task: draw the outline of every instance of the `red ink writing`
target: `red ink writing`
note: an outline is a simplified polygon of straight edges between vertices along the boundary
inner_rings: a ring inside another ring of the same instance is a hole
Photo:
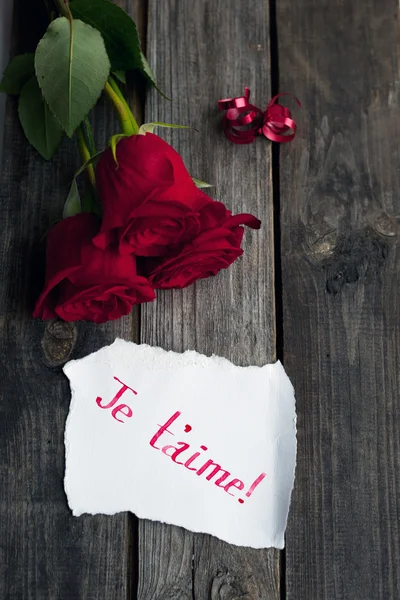
[[[162,446],[160,438],[166,434],[171,438],[175,437],[175,433],[172,429],[172,425],[176,426],[176,422],[179,418],[182,412],[176,411],[163,425],[157,424],[158,430],[151,439],[149,443],[154,449],[159,450],[176,464],[183,466],[188,470],[195,472],[198,477],[204,476],[205,480],[213,483],[218,487],[222,489],[230,496],[235,496],[234,490],[242,491],[245,487],[244,482],[237,478],[230,479],[231,473],[225,469],[219,464],[210,459],[201,464],[202,457],[204,452],[208,451],[208,447],[204,445],[199,446],[201,451],[195,452],[185,460],[177,460],[190,449],[190,444],[186,442],[178,441],[173,444],[169,444]],[[261,473],[250,486],[246,493],[246,497],[250,497],[258,486],[266,476],[266,473]],[[193,430],[191,425],[185,424],[182,428],[185,434]],[[238,497],[238,502],[243,504],[244,500]]]
[[[177,442],[178,447],[179,446],[183,446],[180,448],[176,448],[175,446],[169,445],[165,446],[162,448],[162,452],[171,458],[175,463],[183,465],[183,462],[177,461],[176,459],[179,455],[190,447],[190,445],[184,442]],[[168,451],[171,449],[175,450],[174,451],[171,455]]]
[[[214,467],[210,473],[205,477],[209,481],[221,470],[224,474],[215,481],[215,485],[219,487],[225,487],[220,485],[221,482],[225,481],[226,478],[229,477],[230,473],[221,468],[220,464],[215,463],[211,460],[209,460],[195,473],[199,476],[201,475],[210,467]]]
[[[234,479],[231,481],[225,486],[225,490],[228,494],[234,496],[232,495],[235,495],[228,490],[232,487],[237,489],[240,490],[244,489],[244,483],[239,479]],[[244,501],[240,502],[243,503],[243,502]]]
[[[246,497],[250,497],[256,488],[262,481],[266,476],[266,473],[261,473],[251,485],[246,493]],[[238,500],[241,504],[245,501],[241,498]],[[238,489],[243,489],[245,485],[241,485],[243,486]]]
[[[96,403],[100,408],[105,409],[109,409],[113,407],[127,390],[131,391],[135,395],[137,395],[137,392],[119,379],[114,376],[114,379],[119,382],[122,386],[116,394],[108,404],[102,405],[103,400],[100,396],[96,398]],[[128,418],[132,417],[133,412],[131,408],[126,404],[120,404],[114,408],[111,413],[113,418],[119,422],[124,423],[125,421],[117,417],[118,412]]]
[[[192,447],[188,442],[178,441],[164,445],[167,438],[171,442],[176,434],[171,428],[177,426],[176,422],[181,415],[181,411],[176,411],[163,425],[157,424],[158,429],[149,442],[152,448],[159,450],[176,464],[182,466],[189,471],[195,472],[198,477],[203,477],[207,481],[222,489],[229,495],[235,497],[234,490],[241,491],[245,489],[245,483],[240,479],[231,477],[231,472],[225,469],[212,459],[203,460],[204,453],[208,451],[208,447],[200,444],[200,450],[193,452],[190,456],[184,453],[189,453]],[[139,393],[115,376],[113,377],[121,386],[117,392],[109,402],[104,404],[101,396],[96,397],[96,403],[99,408],[106,410],[111,409],[111,416],[120,423],[126,422],[123,418],[128,419],[132,417],[133,411],[127,403],[117,403],[125,393],[129,391],[136,396]],[[266,477],[266,473],[261,473],[252,483],[245,494],[246,498],[250,498],[256,489]],[[186,435],[194,429],[187,423],[180,428]],[[244,498],[236,498],[240,504],[244,504]]]
[[[266,473],[261,473],[257,479],[253,482],[248,491],[246,494],[247,497],[250,497],[252,493],[253,493],[255,489],[261,482],[265,477],[266,475]]]
[[[117,406],[112,410],[112,416],[118,421],[122,423],[125,422],[121,419],[120,419],[116,416],[118,413],[122,413],[124,415],[128,418],[132,417],[133,411],[132,413],[132,409],[126,404],[122,404]],[[124,412],[124,409],[126,409],[126,412]]]
[[[181,412],[177,411],[170,418],[163,426],[157,425],[160,428],[155,435],[151,438],[150,442],[149,442],[151,446],[157,449],[161,449],[159,447],[155,446],[156,441],[166,432],[173,435],[168,429],[169,426],[180,416]]]

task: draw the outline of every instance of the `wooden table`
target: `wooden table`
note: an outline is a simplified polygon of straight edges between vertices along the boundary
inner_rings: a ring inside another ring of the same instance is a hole
[[[253,212],[264,221],[260,232],[245,235],[245,256],[226,272],[183,291],[160,293],[155,303],[144,306],[128,317],[106,325],[47,323],[31,319],[32,303],[41,286],[42,236],[60,214],[69,181],[79,159],[73,142],[64,142],[54,161],[46,164],[27,144],[18,125],[15,100],[8,100],[0,205],[1,390],[0,593],[1,600],[279,600],[397,600],[400,596],[400,405],[399,398],[400,308],[399,226],[400,222],[400,101],[398,0],[259,0],[150,0],[123,0],[119,3],[137,19],[157,81],[173,102],[151,92],[145,105],[135,98],[144,119],[194,125],[199,131],[164,134],[182,155],[192,175],[215,184],[213,194],[235,211]],[[118,336],[179,351],[190,349],[222,355],[241,365],[262,364],[281,358],[297,392],[298,452],[297,471],[284,552],[235,548],[212,537],[153,522],[139,521],[132,515],[71,517],[62,484],[64,465],[63,432],[70,399],[68,383],[60,368],[70,358],[83,357]],[[291,91],[302,100],[303,110],[296,113],[299,129],[295,142],[278,147],[261,138],[249,146],[235,146],[222,136],[216,103],[219,98],[239,94],[249,85],[255,102],[262,107],[276,91]],[[13,50],[25,51],[36,41],[40,2],[16,1]],[[106,102],[94,114],[99,148],[118,127]]]

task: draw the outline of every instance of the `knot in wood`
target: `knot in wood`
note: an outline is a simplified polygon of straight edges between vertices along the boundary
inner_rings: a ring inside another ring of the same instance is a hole
[[[53,366],[57,366],[66,362],[74,348],[77,337],[77,331],[74,323],[69,323],[57,320],[53,320],[48,322],[47,323],[41,344],[47,361]]]
[[[377,276],[385,268],[385,264],[389,251],[389,247],[386,241],[374,231],[369,228],[352,232],[350,234],[339,239],[334,252],[332,256],[322,263],[326,273],[326,289],[328,293],[335,295],[340,292],[346,284],[353,284],[359,281],[370,281]]]
[[[250,597],[248,592],[245,580],[249,578],[244,574],[236,575],[228,571],[224,572],[218,572],[214,578],[212,583],[211,594],[211,600],[242,600]]]
[[[381,213],[376,219],[373,224],[373,228],[380,234],[387,237],[394,237],[398,235],[399,230],[399,226],[397,218],[392,217],[385,213]]]

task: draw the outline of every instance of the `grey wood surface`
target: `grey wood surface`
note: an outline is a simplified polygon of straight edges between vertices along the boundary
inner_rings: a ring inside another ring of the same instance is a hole
[[[9,59],[10,39],[12,14],[13,4],[13,0],[1,0],[0,3],[0,72],[2,73]],[[4,122],[6,97],[2,94],[0,94],[0,164],[1,164],[3,140]]]
[[[271,95],[268,0],[198,0],[118,0],[137,20],[143,38],[147,26],[147,55],[161,87],[172,101],[150,92],[143,118],[192,125],[200,131],[159,132],[181,153],[192,175],[216,185],[210,193],[236,211],[249,211],[262,218],[262,230],[245,233],[245,255],[227,271],[183,291],[159,292],[157,301],[119,321],[106,325],[46,323],[31,318],[33,303],[43,282],[43,234],[60,215],[70,179],[79,161],[74,142],[64,142],[55,160],[47,164],[28,146],[18,124],[15,100],[7,100],[0,198],[0,600],[178,600],[398,600],[400,592],[399,508],[400,486],[400,424],[399,377],[400,341],[399,262],[400,206],[398,5],[396,0],[336,0],[274,0],[272,14],[276,14],[275,58],[279,59],[280,91],[293,91],[303,102],[303,112],[295,112],[299,127],[296,141],[280,148],[280,185],[274,189],[279,228],[274,239],[271,143],[261,139],[249,146],[234,146],[222,136],[216,100],[241,93],[247,84],[257,105],[264,106]],[[276,359],[277,331],[280,354],[296,389],[298,421],[298,464],[284,552],[258,551],[231,546],[213,537],[154,522],[137,520],[131,515],[71,517],[63,490],[64,455],[63,432],[70,399],[68,383],[61,370],[67,359],[84,356],[119,336],[179,351],[189,349],[224,355],[237,364],[262,364]],[[29,50],[37,40],[43,3],[14,0],[16,20],[12,36],[12,52]],[[99,148],[118,127],[106,103],[101,103],[94,116]],[[142,116],[141,95],[130,94]],[[274,243],[281,240],[280,254],[274,257]]]
[[[399,504],[400,492],[400,411],[399,388],[400,307],[399,298],[400,270],[399,227],[400,205],[398,1],[355,0],[351,2],[316,0],[301,2],[277,1],[280,89],[295,92],[304,105],[297,140],[281,150],[281,211],[284,349],[284,363],[296,389],[298,420],[298,454],[296,482],[287,533],[286,572],[287,600],[398,600],[400,592]]]
[[[212,193],[235,212],[252,212],[263,220],[262,229],[245,233],[244,256],[227,271],[183,291],[159,292],[156,303],[142,307],[141,341],[177,351],[193,349],[208,355],[213,353],[225,356],[240,365],[263,364],[275,360],[274,262],[272,220],[271,144],[262,142],[248,146],[237,146],[226,140],[219,127],[221,117],[217,109],[217,99],[242,94],[244,85],[250,86],[254,99],[263,104],[270,98],[268,4],[263,0],[254,1],[251,8],[241,0],[206,0],[199,2],[169,2],[150,2],[149,11],[147,54],[161,88],[173,100],[169,102],[152,92],[145,113],[145,119],[193,125],[199,132],[175,131],[171,133],[160,132],[180,153],[192,175],[216,185]],[[276,550],[260,551],[230,546],[210,536],[194,534],[172,526],[144,521],[139,523],[139,600],[231,600],[244,597],[255,600],[274,600],[279,598],[279,554]]]
[[[64,459],[64,427],[70,399],[69,385],[61,369],[68,358],[83,356],[114,340],[116,335],[130,337],[132,328],[132,317],[100,327],[83,323],[72,325],[51,322],[47,323],[32,319],[33,298],[39,291],[44,276],[37,267],[44,258],[39,240],[60,214],[68,190],[69,176],[79,165],[74,143],[65,142],[53,162],[47,165],[28,145],[17,124],[15,102],[8,100],[6,117],[4,158],[0,194],[0,220],[2,231],[0,246],[0,349],[1,371],[0,448],[0,518],[1,528],[0,597],[9,600],[36,600],[119,599],[126,594],[130,565],[127,551],[129,543],[128,515],[123,514],[112,517],[92,516],[72,517],[67,505],[63,487]]]
[[[126,513],[110,517],[85,515],[75,519],[68,508],[63,488],[64,460],[64,428],[70,397],[68,382],[61,369],[68,358],[82,357],[119,337],[134,339],[137,334],[137,312],[116,322],[99,326],[87,323],[70,324],[32,320],[33,303],[43,283],[44,245],[40,241],[51,225],[60,218],[72,175],[79,165],[79,156],[74,141],[65,141],[51,163],[46,163],[27,143],[18,122],[15,99],[8,99],[5,123],[3,160],[0,191],[0,365],[0,599],[5,600],[120,600],[131,597],[131,587],[136,575],[132,567],[133,520]],[[27,3],[22,0],[15,0],[12,52],[31,51],[46,23],[42,20],[41,3]],[[104,147],[111,134],[118,130],[112,112],[104,102],[96,110],[96,132],[98,147]],[[140,5],[126,3],[126,7],[140,11]]]

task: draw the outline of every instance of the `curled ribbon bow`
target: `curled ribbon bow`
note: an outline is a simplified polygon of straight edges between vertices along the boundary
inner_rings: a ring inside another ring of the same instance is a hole
[[[245,144],[252,143],[257,135],[263,135],[267,138],[273,141],[282,143],[289,142],[294,139],[297,127],[295,122],[292,118],[291,111],[277,102],[278,98],[284,95],[292,96],[292,94],[286,93],[281,93],[274,96],[270,101],[264,112],[260,109],[249,102],[250,92],[249,88],[245,86],[245,95],[240,97],[223,99],[218,101],[218,106],[220,110],[225,110],[226,113],[223,118],[223,127],[226,137],[233,142],[239,144]],[[299,107],[301,107],[300,101],[296,98],[295,99]]]

